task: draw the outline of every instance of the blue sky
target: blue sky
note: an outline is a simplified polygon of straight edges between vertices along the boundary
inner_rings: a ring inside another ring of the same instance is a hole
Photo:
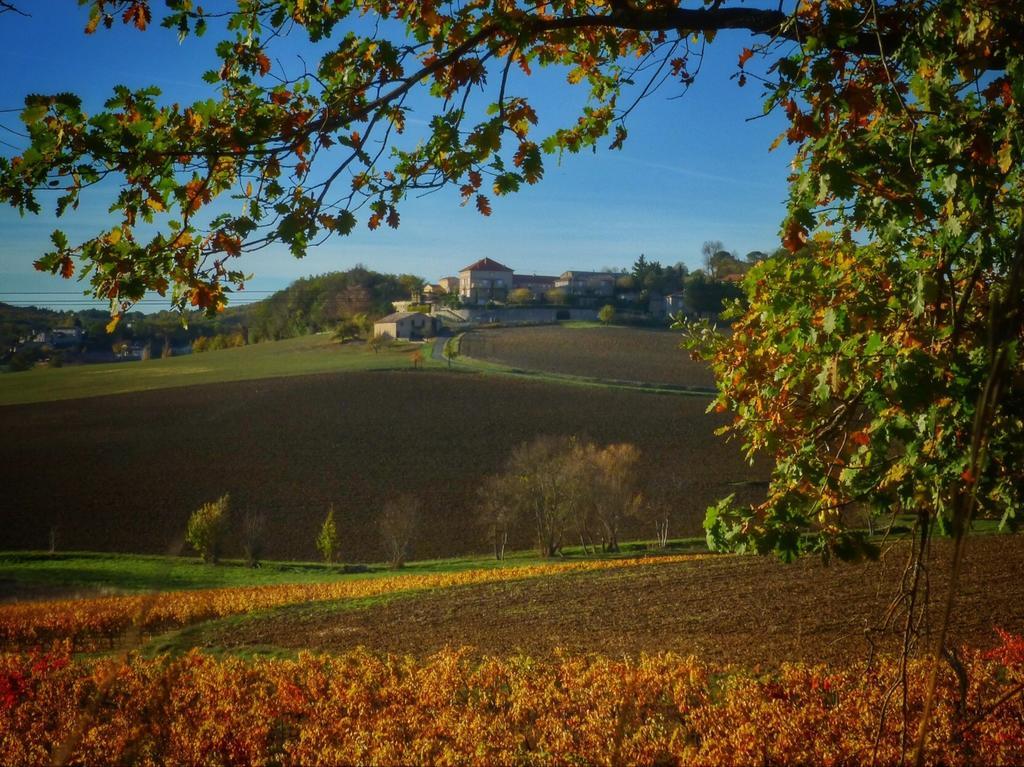
[[[682,97],[669,85],[636,108],[629,122],[630,136],[623,150],[546,158],[545,180],[510,197],[492,199],[493,215],[484,219],[471,207],[461,207],[455,188],[408,201],[401,207],[402,227],[371,232],[362,224],[352,236],[332,239],[299,261],[280,248],[245,257],[240,267],[255,274],[251,290],[274,290],[301,276],[348,268],[359,262],[381,271],[414,273],[433,280],[487,255],[522,273],[556,273],[566,270],[630,265],[641,252],[650,260],[699,266],[701,243],[712,238],[741,253],[776,247],[786,194],[786,177],[792,152],[786,145],[769,154],[768,146],[785,125],[781,114],[760,118],[762,99],[756,83],[740,89],[733,79],[738,52],[752,40],[747,33],[721,34],[709,48],[695,84]],[[97,109],[115,84],[161,87],[165,100],[186,103],[212,94],[199,76],[213,65],[212,46],[219,37],[217,30],[179,46],[175,34],[155,26],[144,34],[119,26],[88,37],[81,32],[87,15],[70,0],[20,0],[32,18],[0,15],[0,110],[20,108],[26,93],[74,92],[83,97],[87,111]],[[58,220],[50,213],[22,218],[11,208],[0,208],[0,301],[30,300],[39,305],[69,300],[78,284],[33,272],[31,262],[47,248],[49,232],[58,226],[83,239],[110,225],[105,200],[85,198],[78,212]],[[534,98],[544,129],[567,123],[584,94],[568,88],[560,72],[513,81],[514,92]],[[291,40],[277,53],[281,66],[294,67],[305,46]],[[17,112],[0,113],[0,125],[18,129]],[[20,138],[0,129],[0,140],[18,146]],[[65,295],[12,296],[27,291],[56,291]],[[418,101],[425,109],[412,118],[428,119],[427,100]],[[0,143],[0,153],[11,156],[16,150]],[[146,311],[164,308],[147,302]]]

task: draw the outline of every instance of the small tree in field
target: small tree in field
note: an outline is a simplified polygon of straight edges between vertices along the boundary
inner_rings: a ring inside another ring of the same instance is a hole
[[[636,469],[640,456],[639,450],[632,444],[624,443],[610,445],[593,453],[594,471],[594,510],[601,527],[605,550],[615,552],[619,551],[619,529],[624,518],[635,515],[643,500],[637,489]]]
[[[229,495],[225,494],[213,502],[204,504],[191,515],[187,527],[186,540],[202,557],[204,562],[211,564],[217,564],[220,555],[227,535],[229,519],[228,513]]]
[[[423,353],[421,349],[417,349],[413,351],[410,357],[410,361],[414,369],[419,369],[422,365],[424,361],[424,357]]]
[[[360,333],[360,326],[354,318],[346,318],[339,321],[335,329],[333,338],[344,344],[348,340],[358,338]]]
[[[677,477],[663,478],[650,488],[650,493],[644,499],[638,510],[645,524],[653,527],[655,534],[656,548],[663,549],[668,547],[669,531],[673,516],[673,512],[683,496],[682,483]]]
[[[246,512],[242,522],[242,548],[246,561],[247,566],[253,568],[259,567],[263,554],[266,540],[265,535],[266,519],[265,515],[251,510]]]
[[[454,337],[447,340],[443,348],[443,355],[447,361],[449,370],[451,369],[452,361],[459,356],[459,346],[458,337]]]
[[[340,543],[335,520],[335,512],[332,504],[329,508],[329,510],[316,540],[316,548],[323,558],[326,564],[330,564],[338,560]]]
[[[379,521],[379,526],[389,564],[393,568],[397,569],[404,566],[417,523],[420,509],[420,500],[410,495],[402,495],[385,502]]]
[[[388,341],[387,337],[381,334],[377,334],[370,337],[368,341],[368,346],[373,350],[375,354],[380,352],[381,349],[385,346]]]
[[[502,475],[487,478],[479,490],[480,507],[479,521],[492,545],[495,558],[499,561],[503,560],[505,550],[511,529],[515,523],[517,516],[516,506],[507,498],[511,489],[509,477]]]
[[[616,312],[614,306],[610,304],[605,304],[599,311],[598,318],[603,324],[608,325],[614,320]]]
[[[531,520],[534,526],[540,556],[553,557],[561,551],[564,533],[572,521],[576,510],[573,506],[574,490],[579,485],[566,479],[575,473],[568,468],[573,443],[570,438],[562,437],[542,436],[529,443],[523,443],[514,450],[507,463],[504,478],[505,501],[515,513]]]

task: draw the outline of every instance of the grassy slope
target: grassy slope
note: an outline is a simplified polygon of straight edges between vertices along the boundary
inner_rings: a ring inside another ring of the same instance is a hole
[[[225,559],[217,566],[209,566],[192,557],[84,552],[0,551],[0,582],[6,582],[15,588],[41,586],[75,590],[92,588],[116,592],[177,590],[317,582],[333,580],[343,573],[343,566],[304,561],[265,561],[257,568],[249,568],[240,560]],[[396,573],[383,563],[371,564],[365,573],[345,574],[346,578],[392,577],[396,574],[415,575],[526,566],[547,562],[532,551],[507,552],[504,560],[498,561],[489,555],[473,555],[462,557],[413,561]],[[702,539],[685,538],[669,541],[670,552],[707,551]],[[647,542],[622,543],[622,552],[615,555],[601,555],[595,558],[626,558],[648,551]],[[569,546],[563,550],[567,561],[585,558],[578,547]]]
[[[434,359],[429,345],[399,344],[375,354],[363,344],[340,345],[328,335],[322,334],[174,358],[134,362],[73,366],[58,369],[40,368],[22,373],[0,375],[0,406],[82,398],[223,382],[335,372],[405,369],[410,367],[409,354],[422,347],[425,368],[449,367],[443,359]],[[604,380],[600,378],[521,369],[497,362],[462,356],[455,360],[454,367],[465,372],[519,376],[556,384],[638,389],[659,393],[694,393],[682,388],[652,384],[646,385]],[[561,327],[578,330],[606,328],[598,322],[560,322]]]
[[[324,334],[167,359],[157,359],[146,361],[77,366],[54,369],[41,368],[22,373],[0,375],[0,405],[20,404],[98,396],[213,383],[345,371],[403,369],[410,367],[409,355],[420,346],[412,344],[400,344],[375,353],[362,344],[340,344]],[[430,359],[429,349],[423,346],[425,367],[440,367],[439,363]]]

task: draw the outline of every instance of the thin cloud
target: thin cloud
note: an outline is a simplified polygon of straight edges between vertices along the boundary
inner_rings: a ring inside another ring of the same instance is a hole
[[[618,153],[609,153],[605,156],[613,159],[648,168],[663,170],[692,178],[746,187],[754,187],[768,189],[778,189],[777,185],[745,178],[710,173],[694,170],[680,166],[653,162]]]

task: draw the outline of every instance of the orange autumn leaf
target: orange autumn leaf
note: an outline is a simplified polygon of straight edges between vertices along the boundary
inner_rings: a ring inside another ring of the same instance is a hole
[[[205,188],[205,184],[200,180],[194,180],[187,183],[185,187],[185,196],[186,200],[185,209],[186,213],[190,214],[196,212],[205,202],[209,200],[209,193]]]
[[[213,244],[216,249],[223,251],[230,256],[239,256],[241,253],[241,242],[239,238],[231,236],[222,231],[218,231],[213,238]]]
[[[123,23],[132,23],[139,31],[145,31],[151,19],[151,12],[147,2],[144,0],[135,0],[125,11],[122,16]],[[92,28],[95,29],[95,24]]]

